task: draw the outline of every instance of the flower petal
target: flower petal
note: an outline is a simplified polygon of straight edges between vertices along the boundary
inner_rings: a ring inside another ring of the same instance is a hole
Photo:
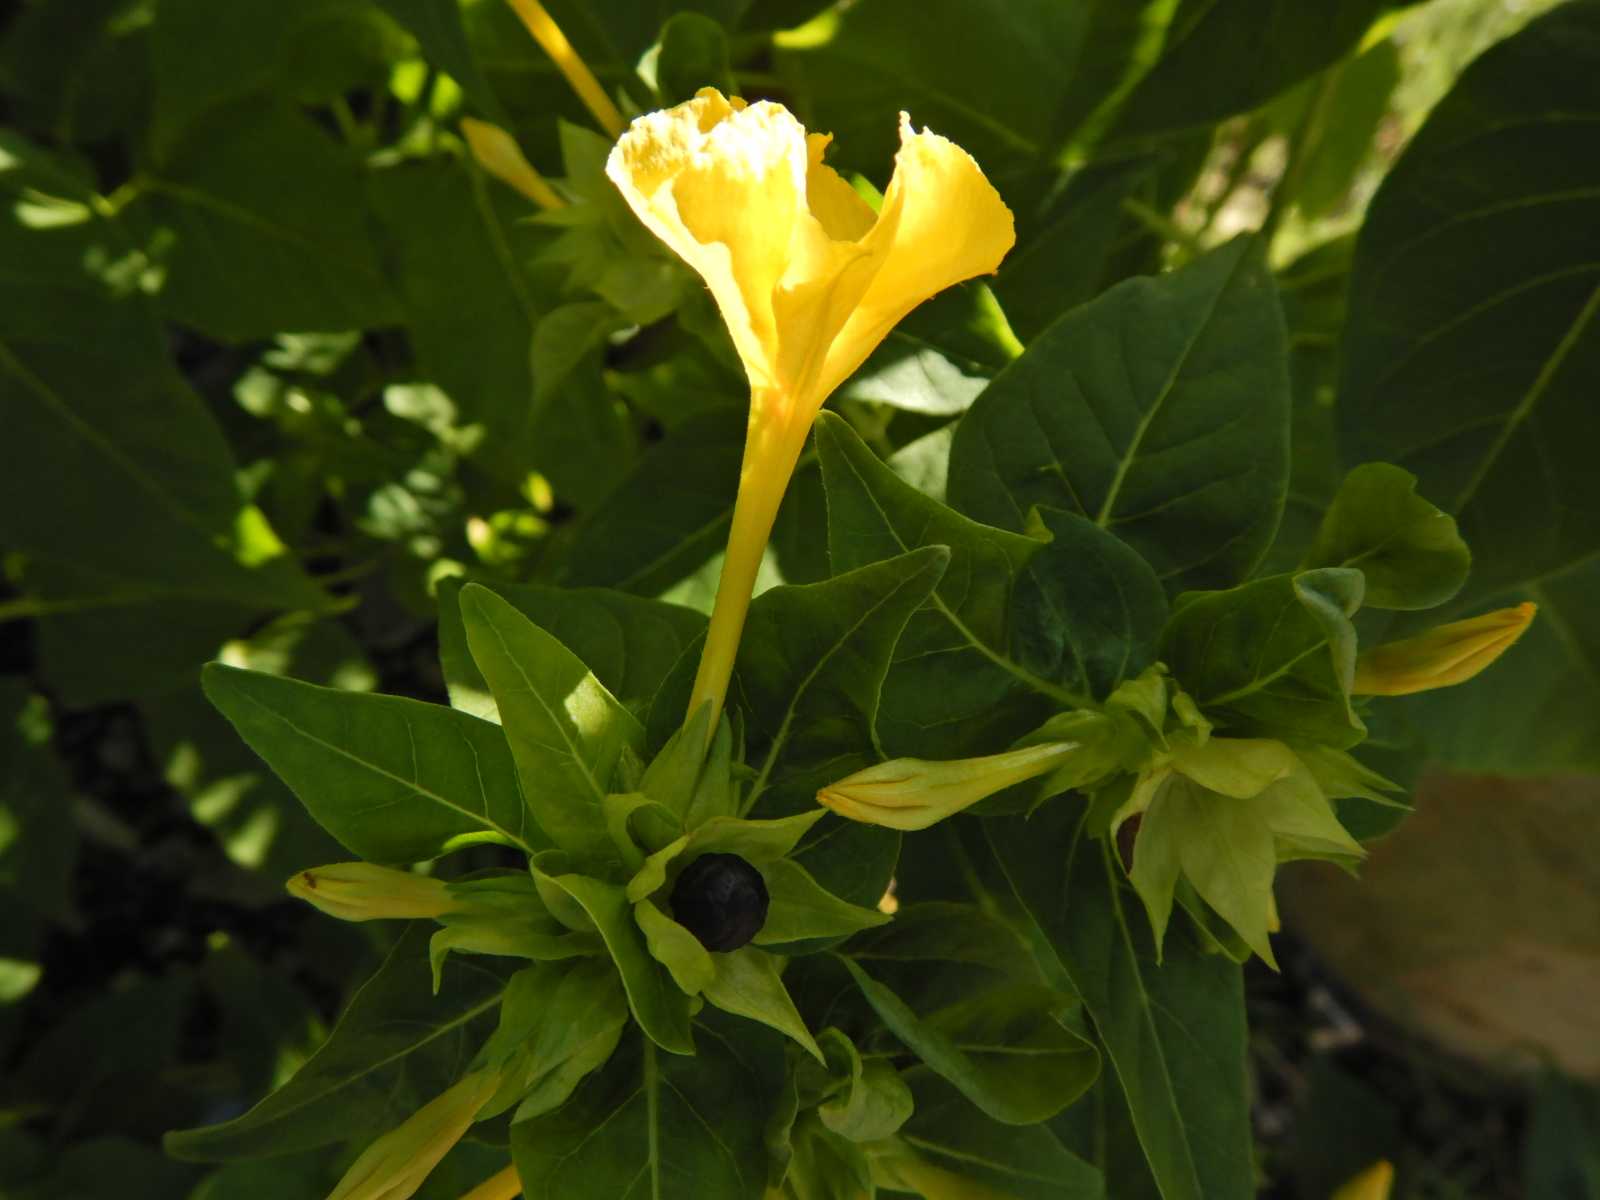
[[[704,88],[692,101],[636,119],[611,151],[606,171],[642,222],[701,275],[713,293],[754,388],[777,384],[777,332],[773,312],[773,294],[788,265],[796,222],[805,214],[807,151],[805,130],[785,108],[767,101],[747,106]]]
[[[878,221],[861,241],[870,252],[884,251],[884,260],[853,314],[832,343],[818,383],[824,398],[853,373],[900,319],[918,305],[952,284],[994,271],[1016,240],[1012,214],[971,156],[948,139],[928,131],[914,132],[906,115],[901,114],[901,147]]]

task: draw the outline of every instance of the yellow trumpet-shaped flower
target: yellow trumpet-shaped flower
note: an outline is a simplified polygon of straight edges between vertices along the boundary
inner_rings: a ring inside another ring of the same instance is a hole
[[[1402,695],[1454,685],[1469,680],[1486,668],[1517,641],[1533,620],[1538,607],[1529,601],[1513,607],[1494,611],[1478,617],[1443,625],[1418,636],[1380,645],[1362,654],[1357,661],[1352,692],[1366,695]]]
[[[611,152],[606,171],[642,222],[704,279],[722,314],[750,383],[752,398],[739,492],[723,573],[689,712],[710,700],[715,729],[756,574],[776,511],[813,419],[828,395],[855,371],[898,321],[920,303],[955,283],[993,271],[1014,242],[1012,215],[969,154],[938,134],[914,131],[903,114],[895,170],[877,214],[822,158],[830,137],[809,133],[781,104],[749,103],[704,88],[692,101],[636,119]]]
[[[455,906],[444,881],[362,862],[332,864],[302,871],[289,880],[286,887],[291,894],[311,904],[326,914],[347,921],[425,918],[438,917]]]
[[[1026,747],[996,755],[949,761],[931,761],[909,758],[891,760],[859,771],[818,791],[817,801],[848,819],[903,830],[923,829],[1008,787],[1055,770],[1080,748],[1076,743],[1058,742]]]
[[[500,1077],[495,1071],[480,1071],[466,1077],[434,1099],[393,1130],[377,1139],[355,1161],[326,1200],[405,1200],[415,1193],[436,1165],[462,1137],[500,1085]]]
[[[1380,1161],[1345,1184],[1334,1195],[1331,1200],[1388,1200],[1393,1185],[1394,1173],[1392,1165],[1386,1161]]]

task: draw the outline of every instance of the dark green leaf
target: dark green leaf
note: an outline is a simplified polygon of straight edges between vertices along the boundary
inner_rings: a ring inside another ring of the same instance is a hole
[[[577,853],[606,852],[609,846],[601,806],[625,749],[641,750],[644,730],[573,653],[502,598],[478,584],[468,584],[459,595],[459,605],[471,654],[495,698],[524,792],[538,825],[559,846]]]
[[[360,857],[379,863],[406,863],[435,857],[460,841],[488,838],[531,851],[545,843],[518,790],[515,766],[500,728],[455,710],[402,698],[340,691],[213,663],[202,675],[206,694],[330,833]]]
[[[482,113],[495,120],[503,120],[503,110],[471,50],[463,21],[460,0],[375,0],[378,4],[415,37],[426,59],[457,82],[468,97]]]
[[[380,270],[368,226],[358,161],[306,118],[283,104],[262,102],[222,110],[192,130],[141,183],[139,196],[126,210],[129,219],[149,228],[164,277],[158,299],[168,317],[225,341],[268,337],[282,330],[335,331],[391,323],[398,316],[392,293]]]
[[[1313,74],[1337,60],[1359,40],[1390,0],[1338,0],[1309,8],[1292,0],[1248,0],[1242,3],[1218,4],[1211,0],[1182,0],[1168,27],[1166,43],[1160,57],[1127,100],[1110,136],[1115,139],[1146,137],[1207,124],[1253,108],[1299,80]]]
[[[695,1058],[662,1055],[645,1038],[629,1037],[604,1070],[588,1080],[561,1110],[512,1126],[512,1150],[527,1200],[746,1200],[760,1194],[766,1176],[762,1126],[771,1101],[762,1071],[752,1062],[747,1044],[731,1042],[720,1030],[701,1025]]]
[[[1127,1101],[1140,1142],[1165,1200],[1243,1200],[1256,1194],[1245,1064],[1243,984],[1239,967],[1223,956],[1203,953],[1173,930],[1160,966],[1123,889],[1104,844],[1082,836],[1076,806],[1057,802],[1031,817],[984,821],[983,827],[1013,888],[1078,990]]]
[[[947,545],[951,562],[926,606],[912,616],[896,648],[895,661],[885,682],[879,717],[879,731],[887,754],[941,757],[999,750],[1015,737],[1016,730],[1039,723],[1053,706],[1071,702],[1070,694],[1028,670],[1011,654],[1013,591],[1040,542],[973,522],[902,482],[835,416],[823,413],[816,426],[817,447],[828,495],[829,549],[835,571],[853,569],[929,545]]]
[[[1349,460],[1386,458],[1417,474],[1421,491],[1454,514],[1476,562],[1462,605],[1575,563],[1600,548],[1600,477],[1589,462],[1595,382],[1600,373],[1600,158],[1588,150],[1600,112],[1592,82],[1600,38],[1600,2],[1581,0],[1555,8],[1475,61],[1433,112],[1375,196],[1357,244],[1339,406],[1341,431]]]
[[[1593,1086],[1551,1074],[1544,1080],[1535,1102],[1524,1151],[1524,1184],[1528,1200],[1595,1200],[1600,1197],[1600,1098]]]
[[[1325,568],[1258,580],[1227,591],[1190,593],[1180,598],[1163,637],[1161,656],[1179,684],[1214,719],[1220,719],[1230,734],[1290,737],[1341,747],[1359,742],[1364,727],[1351,709],[1348,694],[1354,671],[1357,635],[1349,619],[1362,603],[1362,576],[1357,569]]]
[[[385,249],[393,290],[418,363],[425,375],[450,396],[460,426],[479,430],[473,457],[498,479],[521,485],[538,451],[533,427],[532,338],[541,309],[524,265],[541,241],[539,232],[516,220],[526,207],[518,196],[454,162],[407,162],[371,175],[367,187]]]
[[[948,488],[952,504],[980,521],[1019,531],[1034,505],[1074,512],[1123,538],[1149,562],[1169,589],[1232,584],[1247,575],[1269,545],[1282,508],[1287,478],[1288,381],[1283,317],[1257,244],[1241,238],[1167,276],[1130,280],[1058,320],[991,384],[962,421],[953,443]]]
[[[905,1073],[914,1094],[915,1110],[900,1136],[906,1144],[941,1167],[975,1180],[1017,1200],[1103,1200],[1107,1190],[1100,1171],[1063,1147],[1045,1125],[1017,1126],[994,1121],[938,1075],[924,1068]]]
[[[689,419],[646,454],[618,489],[578,525],[565,552],[565,584],[598,585],[646,595],[658,594],[697,569],[722,547],[729,525],[743,451],[746,415],[742,408],[723,407]]]
[[[174,1157],[202,1161],[228,1161],[306,1149],[361,1135],[394,1124],[393,1093],[416,1068],[415,1056],[425,1052],[449,1059],[448,1071],[459,1071],[475,1048],[469,1039],[473,1022],[499,1005],[509,972],[495,959],[462,960],[438,995],[432,994],[427,945],[431,928],[418,922],[407,930],[378,971],[356,994],[330,1037],[290,1080],[242,1116],[222,1124],[168,1134],[164,1147]]]
[[[993,1119],[1009,1124],[1033,1124],[1047,1119],[1079,1096],[1092,1082],[1099,1069],[1099,1057],[1093,1046],[1067,1029],[1052,1012],[1060,999],[1043,987],[1004,986],[977,993],[970,1000],[922,1014],[849,958],[843,959],[858,987],[884,1024],[923,1061]]]
[[[24,906],[60,922],[72,914],[72,872],[76,860],[78,839],[66,773],[50,749],[48,718],[41,698],[30,696],[25,679],[4,676],[0,681],[0,884],[9,905]],[[7,946],[0,956],[15,957],[12,947]]]
[[[1331,504],[1304,564],[1310,567],[1357,567],[1365,576],[1364,604],[1375,608],[1416,609],[1433,607],[1449,600],[1465,582],[1472,558],[1452,519],[1416,493],[1416,477],[1385,463],[1369,463],[1351,470]]]

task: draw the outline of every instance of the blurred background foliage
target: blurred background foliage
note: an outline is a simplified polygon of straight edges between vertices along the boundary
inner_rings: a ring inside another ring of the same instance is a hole
[[[298,868],[344,856],[199,695],[196,668],[210,658],[330,685],[441,700],[432,595],[448,576],[614,587],[708,608],[743,439],[744,384],[708,298],[634,223],[601,174],[608,139],[502,0],[16,0],[0,9],[0,905],[0,1196],[33,1198],[319,1196],[333,1169],[322,1154],[211,1171],[161,1157],[161,1132],[229,1117],[300,1064],[385,947],[381,935],[316,919],[284,899],[281,881]],[[1378,185],[1472,59],[1550,8],[1556,0],[1139,0],[549,0],[549,8],[608,91],[631,113],[684,99],[703,83],[785,100],[811,127],[834,133],[833,163],[878,187],[887,180],[900,109],[972,150],[1018,215],[1019,246],[990,285],[959,289],[912,315],[834,404],[904,476],[937,493],[952,423],[1025,341],[1117,280],[1179,263],[1243,230],[1266,229],[1290,327],[1296,395],[1294,487],[1275,565],[1292,565],[1346,466],[1382,451],[1390,431],[1337,409],[1356,238]],[[1558,935],[1560,970],[1518,933],[1595,894],[1591,864],[1502,855],[1505,832],[1462,811],[1561,807],[1568,843],[1596,845],[1586,785],[1461,782],[1443,770],[1592,772],[1600,763],[1592,558],[1599,536],[1538,555],[1491,558],[1471,603],[1532,593],[1546,613],[1494,686],[1416,700],[1382,737],[1388,770],[1422,778],[1412,874],[1339,898],[1314,871],[1289,891],[1286,913],[1306,912],[1283,976],[1251,975],[1252,1044],[1264,1195],[1322,1197],[1359,1161],[1396,1157],[1405,1197],[1600,1197],[1596,1094],[1559,1071],[1596,1073],[1597,924]],[[1497,960],[1494,904],[1468,922],[1474,953],[1433,953],[1442,937],[1363,948],[1351,930],[1393,927],[1447,895],[1493,887],[1524,897]],[[782,512],[764,583],[826,576],[820,478],[804,466]],[[572,203],[545,215],[479,166],[459,133],[464,115],[499,123]],[[452,1197],[498,1165],[470,1143],[456,1152],[421,1194]],[[1559,1040],[1527,1026],[1554,1005],[1570,1019]],[[1475,1018],[1459,997],[1517,985]],[[395,1080],[397,1098],[430,1081]]]

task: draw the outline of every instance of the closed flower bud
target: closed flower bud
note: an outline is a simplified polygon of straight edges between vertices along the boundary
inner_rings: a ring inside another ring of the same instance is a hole
[[[325,913],[343,920],[435,918],[454,906],[445,882],[409,872],[358,862],[333,864],[300,872],[287,882],[286,888],[291,894],[310,903]]]
[[[1077,742],[1051,742],[984,757],[945,761],[932,761],[910,758],[896,759],[859,771],[826,787],[817,793],[819,802],[848,819],[903,830],[922,829],[1008,787],[1059,768],[1080,748]]]
[[[406,1200],[416,1192],[439,1161],[454,1147],[498,1088],[501,1079],[496,1071],[482,1071],[469,1075],[413,1114],[409,1119],[371,1144],[348,1170],[326,1200]]]
[[[1471,619],[1445,624],[1418,636],[1380,645],[1362,654],[1357,662],[1352,693],[1360,695],[1402,695],[1454,685],[1471,679],[1497,659],[1524,633],[1536,614],[1536,605],[1526,602],[1514,607],[1498,610]]]
[[[1333,1200],[1389,1200],[1394,1177],[1393,1167],[1386,1161],[1380,1161],[1347,1183],[1335,1193]]]

